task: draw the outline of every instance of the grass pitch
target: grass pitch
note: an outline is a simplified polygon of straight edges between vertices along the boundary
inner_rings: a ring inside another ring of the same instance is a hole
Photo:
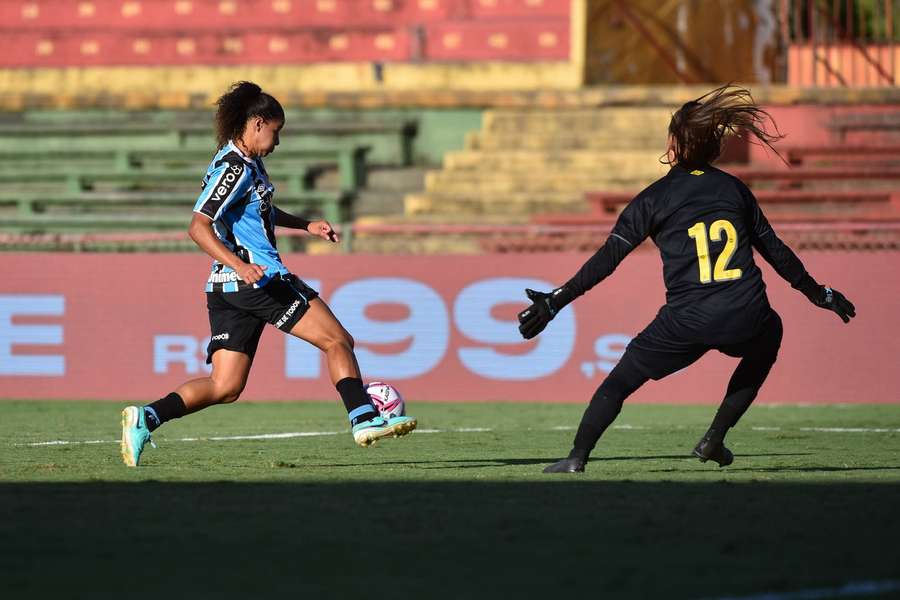
[[[311,598],[387,597],[442,598],[723,598],[835,588],[851,582],[879,582],[882,598],[898,597],[900,577],[900,406],[754,407],[728,439],[737,461],[724,470],[688,457],[716,407],[628,405],[599,445],[584,475],[542,475],[541,468],[568,451],[583,405],[498,404],[414,404],[420,432],[364,450],[355,446],[338,403],[245,404],[217,407],[163,426],[154,437],[160,449],[147,448],[140,468],[126,469],[118,456],[119,405],[103,402],[0,402],[0,574],[4,598],[264,598],[280,596]],[[308,435],[276,438],[255,436],[291,433]],[[68,444],[35,445],[57,440]]]

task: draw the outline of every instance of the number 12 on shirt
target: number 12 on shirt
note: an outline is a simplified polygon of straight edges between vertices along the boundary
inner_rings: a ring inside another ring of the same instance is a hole
[[[700,283],[734,280],[740,278],[742,274],[741,269],[727,269],[728,264],[737,246],[737,233],[734,226],[728,220],[716,220],[709,228],[709,236],[704,222],[698,222],[687,230],[689,237],[695,240],[699,266]],[[709,245],[708,240],[719,241],[724,231],[726,239],[724,248],[716,260],[715,267],[713,271],[709,254]]]

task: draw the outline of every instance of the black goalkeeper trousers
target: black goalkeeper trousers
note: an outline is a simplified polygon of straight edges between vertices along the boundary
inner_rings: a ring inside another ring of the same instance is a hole
[[[776,360],[783,333],[781,318],[772,310],[759,333],[750,340],[736,344],[710,348],[741,359],[731,378],[725,395],[711,426],[719,431],[723,437],[725,432],[736,424],[756,397]],[[571,456],[581,456],[585,460],[595,446],[598,440],[620,412],[625,399],[642,386],[649,378],[640,367],[629,349],[595,392],[583,416],[575,437]]]

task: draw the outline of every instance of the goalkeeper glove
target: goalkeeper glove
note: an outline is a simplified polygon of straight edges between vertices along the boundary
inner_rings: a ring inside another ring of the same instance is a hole
[[[841,318],[844,323],[848,323],[856,314],[854,305],[840,292],[829,287],[825,286],[820,286],[808,298],[818,307],[833,311]]]
[[[524,339],[532,339],[540,333],[562,308],[575,298],[564,285],[549,293],[541,292],[530,289],[525,290],[527,297],[533,302],[529,307],[518,314],[519,330]]]

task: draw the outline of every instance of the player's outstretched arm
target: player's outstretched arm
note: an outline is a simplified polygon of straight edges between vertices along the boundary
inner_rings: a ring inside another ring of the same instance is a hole
[[[563,307],[575,298],[566,287],[562,286],[548,293],[527,289],[525,290],[527,297],[533,302],[530,306],[518,314],[519,326],[519,331],[525,339],[532,339],[545,329],[547,325]]]
[[[813,304],[821,308],[835,312],[842,320],[846,324],[856,316],[855,306],[840,292],[829,287],[816,284],[813,279],[813,286],[801,290],[809,299]]]
[[[650,186],[635,197],[626,207],[620,215],[612,231],[606,241],[591,258],[589,258],[569,281],[549,293],[527,289],[526,294],[533,304],[518,315],[520,333],[527,339],[531,339],[540,333],[561,309],[591,289],[610,275],[627,255],[649,235],[652,220],[652,194],[647,192],[655,187]]]
[[[818,283],[806,270],[802,262],[790,248],[777,236],[760,208],[754,194],[740,181],[739,187],[747,202],[752,228],[752,245],[761,256],[774,268],[776,272],[796,289],[801,292],[816,306],[836,313],[847,324],[856,314],[854,305],[841,293]]]
[[[303,218],[286,212],[276,207],[275,210],[275,223],[279,226],[296,229],[301,229],[311,234],[326,240],[336,242],[340,241],[338,234],[326,220],[309,221]]]

